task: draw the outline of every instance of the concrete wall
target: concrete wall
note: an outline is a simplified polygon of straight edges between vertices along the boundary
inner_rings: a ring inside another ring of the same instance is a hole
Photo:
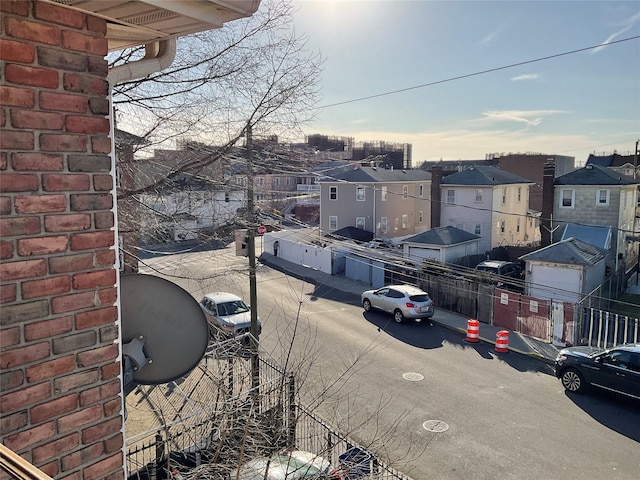
[[[332,273],[332,250],[321,246],[304,243],[292,236],[290,231],[282,231],[268,233],[263,236],[263,251],[274,255],[288,261],[330,274]]]
[[[1,0],[0,54],[2,71],[0,91],[0,231],[0,314],[1,362],[0,441],[52,477],[60,479],[120,479],[124,477],[123,438],[123,405],[121,393],[114,205],[107,61],[106,21],[44,2]]]

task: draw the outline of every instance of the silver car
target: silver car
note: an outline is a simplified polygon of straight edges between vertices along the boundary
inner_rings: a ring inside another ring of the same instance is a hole
[[[413,319],[417,321],[431,318],[434,314],[434,305],[428,294],[419,288],[411,285],[390,285],[379,289],[366,291],[362,293],[361,300],[364,310],[369,312],[372,308],[387,312],[393,315],[394,320],[398,323],[402,323],[406,319]]]
[[[207,293],[199,303],[206,316],[209,323],[220,331],[229,336],[235,336],[246,333],[250,333],[251,327],[251,309],[241,298],[233,294],[224,292]],[[258,333],[260,333],[262,328],[260,320],[258,318]]]

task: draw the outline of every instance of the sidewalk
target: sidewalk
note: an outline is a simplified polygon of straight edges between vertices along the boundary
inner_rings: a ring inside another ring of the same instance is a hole
[[[265,252],[260,255],[259,260],[262,264],[317,285],[329,285],[333,288],[359,296],[363,291],[372,288],[364,284],[345,278],[344,276],[327,274],[283,259]],[[529,356],[549,364],[553,364],[558,352],[557,348],[553,345],[538,339],[515,332],[509,331],[509,351]],[[450,311],[436,309],[436,315],[432,317],[431,322],[459,332],[466,337],[468,317]],[[506,328],[480,323],[479,337],[481,341],[496,344],[496,333]]]

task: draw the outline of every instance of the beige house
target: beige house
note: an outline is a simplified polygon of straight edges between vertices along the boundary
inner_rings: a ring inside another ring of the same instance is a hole
[[[320,229],[323,235],[346,227],[353,226],[373,233],[374,237],[384,237],[389,238],[410,236],[431,229],[431,173],[421,170],[400,170],[357,166],[317,182],[320,186]]]

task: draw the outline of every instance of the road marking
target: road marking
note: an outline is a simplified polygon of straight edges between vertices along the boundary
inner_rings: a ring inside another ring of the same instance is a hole
[[[418,373],[414,372],[408,372],[403,374],[403,378],[408,381],[416,382],[424,379],[424,376]]]
[[[427,430],[432,432],[439,433],[447,431],[449,428],[448,424],[439,420],[428,420],[423,423],[423,427]]]

